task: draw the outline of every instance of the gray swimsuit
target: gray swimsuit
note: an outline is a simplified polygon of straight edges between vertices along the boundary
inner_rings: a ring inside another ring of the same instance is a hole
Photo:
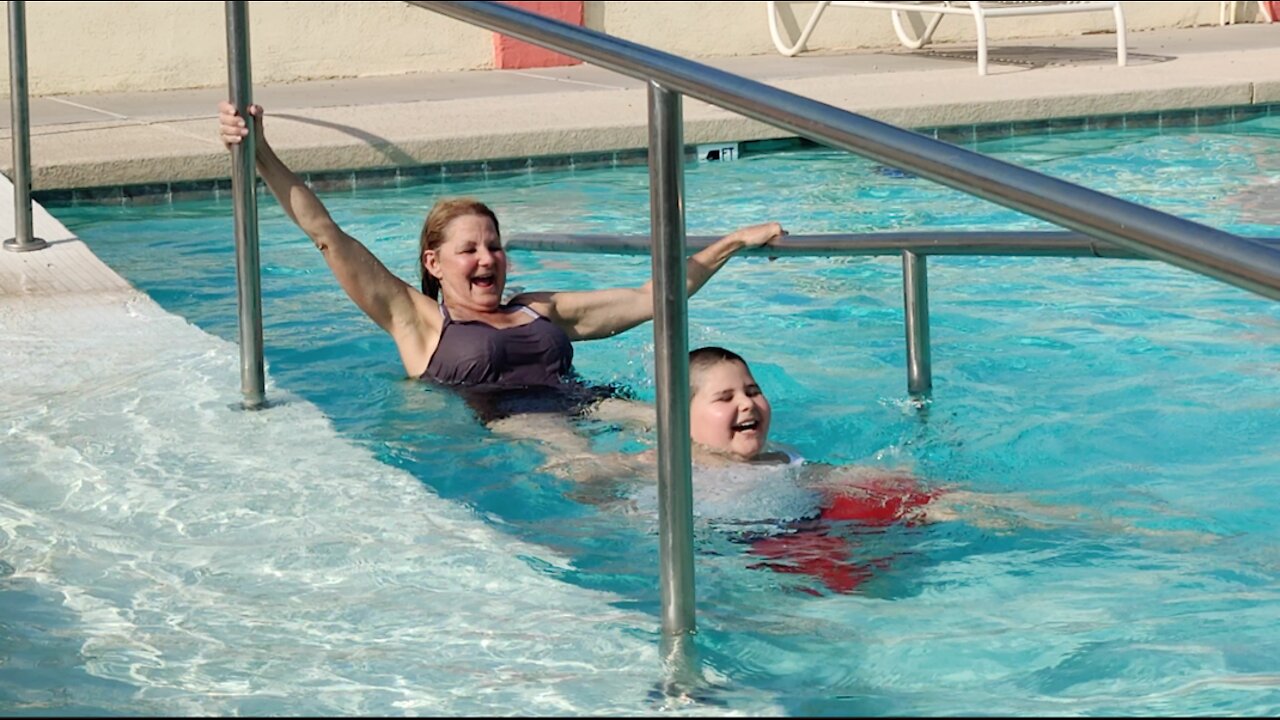
[[[523,312],[534,317],[534,321],[516,327],[496,328],[481,321],[453,322],[447,309],[442,302],[440,307],[444,322],[439,343],[422,377],[442,384],[475,388],[505,389],[560,386],[572,375],[573,347],[565,332],[549,320],[524,305],[508,306],[507,312]]]
[[[444,325],[438,346],[421,378],[448,386],[459,394],[485,423],[515,414],[534,413],[581,414],[605,397],[628,397],[626,389],[610,386],[587,386],[579,380],[572,368],[573,348],[568,336],[555,324],[526,306],[508,306],[508,312],[524,312],[535,318],[531,323],[509,328],[496,328],[481,321],[452,321],[446,307],[440,304]]]

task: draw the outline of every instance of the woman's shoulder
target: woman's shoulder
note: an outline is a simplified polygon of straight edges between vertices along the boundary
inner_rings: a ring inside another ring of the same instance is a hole
[[[524,308],[540,316],[552,319],[554,314],[554,293],[546,292],[522,292],[508,298],[503,307],[512,308],[518,307]]]
[[[429,361],[437,346],[444,324],[442,306],[434,299],[410,287],[409,296],[413,305],[413,312],[397,318],[385,329],[395,342],[405,369],[410,377],[418,378],[425,372]]]

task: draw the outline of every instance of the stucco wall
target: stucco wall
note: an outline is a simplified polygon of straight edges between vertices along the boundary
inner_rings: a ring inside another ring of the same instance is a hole
[[[225,3],[219,0],[193,0],[178,2],[71,2],[59,0],[26,2],[29,85],[32,95],[64,94],[227,86]],[[492,57],[492,34],[399,1],[261,1],[249,2],[251,60],[255,83],[272,83],[338,77],[352,77],[488,67]],[[3,85],[7,93],[8,73],[4,73]],[[7,58],[7,31],[3,40]]]
[[[35,0],[26,3],[30,93],[42,95],[217,87],[227,85],[224,1],[192,0],[181,2],[87,2]],[[249,7],[254,83],[285,83],[303,80],[489,68],[492,64],[492,34],[402,2],[377,0],[345,1],[313,0],[305,2],[256,0]],[[697,57],[775,53],[768,31],[764,2],[650,2],[585,2],[585,23],[589,27],[686,56]],[[808,45],[813,53],[898,46],[887,12],[831,7]],[[1219,2],[1125,2],[1129,31],[1218,23]],[[1034,37],[1108,30],[1114,26],[1108,13],[993,19],[989,24],[990,38]],[[941,41],[973,39],[973,22],[954,16],[943,23],[937,36]],[[813,8],[813,2],[783,2],[784,27],[802,25]],[[1261,16],[1255,3],[1245,3],[1245,20],[1257,21]],[[7,94],[7,71],[0,82]],[[7,58],[7,32],[1,40]]]

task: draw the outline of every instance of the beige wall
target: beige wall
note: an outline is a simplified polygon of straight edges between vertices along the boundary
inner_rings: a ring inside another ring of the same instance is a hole
[[[26,3],[29,85],[32,95],[65,94],[227,86],[225,3],[220,0],[196,0],[176,2],[79,2],[34,0]],[[492,63],[492,34],[398,1],[281,1],[259,0],[248,3],[254,83],[292,82],[298,80],[482,68]],[[1,83],[7,92],[8,72]],[[3,39],[7,58],[7,31]]]
[[[26,3],[30,94],[44,95],[227,86],[224,4],[221,0],[170,2],[85,2],[32,0]],[[254,83],[283,83],[312,79],[490,68],[492,61],[492,34],[398,1],[253,1],[249,6]],[[697,57],[775,53],[768,31],[764,2],[615,2],[586,2],[587,26],[682,55]],[[830,7],[808,45],[814,54],[898,45],[887,12]],[[1129,31],[1218,23],[1219,2],[1124,2]],[[992,40],[1109,30],[1113,25],[1108,13],[994,19],[988,25]],[[974,24],[966,18],[952,17],[941,25],[938,40],[972,40]],[[784,27],[801,26],[813,8],[813,2],[783,2]],[[1262,18],[1255,2],[1243,4],[1247,22]],[[0,89],[7,93],[8,72],[0,80]],[[7,52],[7,32],[0,42]]]

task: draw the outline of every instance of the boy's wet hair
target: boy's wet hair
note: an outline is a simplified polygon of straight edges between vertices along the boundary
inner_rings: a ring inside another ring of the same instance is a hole
[[[704,372],[725,362],[736,362],[740,364],[750,372],[750,368],[747,362],[739,355],[722,347],[714,346],[707,346],[691,351],[689,355],[689,365],[690,399],[697,394],[699,387],[699,382]]]

